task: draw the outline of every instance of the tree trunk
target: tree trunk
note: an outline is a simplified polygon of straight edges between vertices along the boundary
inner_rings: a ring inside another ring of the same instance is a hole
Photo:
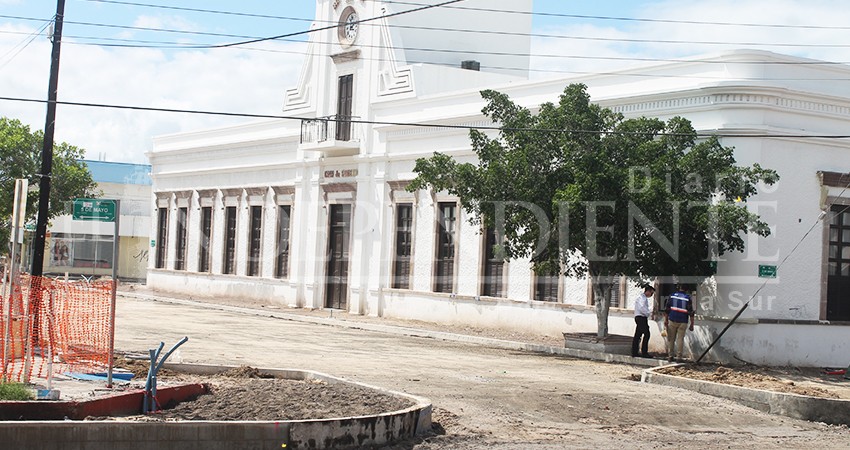
[[[610,296],[615,275],[594,273],[591,270],[591,282],[597,318],[597,327],[598,325],[597,336],[601,338],[608,336],[608,318],[610,306]]]

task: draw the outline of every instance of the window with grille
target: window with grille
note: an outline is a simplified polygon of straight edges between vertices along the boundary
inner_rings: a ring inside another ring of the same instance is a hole
[[[199,261],[198,268],[199,272],[210,272],[210,253],[211,238],[212,218],[212,207],[201,207],[201,219],[200,223],[201,231],[200,236]]]
[[[436,246],[437,244],[435,265],[434,292],[452,293],[454,288],[455,245],[457,220],[456,213],[457,205],[453,202],[442,202],[438,204]]]
[[[622,282],[624,277],[619,276],[613,278],[613,282],[611,284],[610,294],[608,299],[610,307],[615,308],[621,308],[624,303],[624,292],[622,288]],[[590,299],[591,305],[595,305],[596,300],[595,293],[591,292]]]
[[[492,297],[504,297],[504,284],[503,280],[505,261],[497,256],[496,247],[497,243],[495,230],[491,228],[486,228],[484,234],[484,241],[485,247],[483,263],[483,267],[484,277],[482,289],[482,295]]]
[[[558,302],[559,276],[555,271],[540,271],[542,272],[535,273],[534,296],[534,301]]]
[[[236,236],[237,214],[237,208],[234,206],[229,206],[225,208],[225,219],[224,250],[224,261],[223,274],[234,274],[235,264]]]
[[[247,276],[258,276],[260,270],[261,248],[262,244],[261,240],[262,228],[262,206],[250,206],[250,223],[249,250],[247,272]]]
[[[850,321],[850,205],[844,205],[836,204],[831,207],[828,233],[827,290],[826,319],[832,321]]]
[[[412,204],[397,204],[396,210],[395,252],[393,266],[393,276],[392,287],[396,289],[410,289],[411,256],[412,252],[412,237],[413,209]]]
[[[176,239],[175,266],[175,270],[185,270],[185,266],[187,241],[187,218],[188,208],[182,207],[177,209]]]
[[[284,278],[288,277],[290,248],[290,223],[291,205],[280,205],[278,208],[278,214],[277,253],[275,275],[278,278]]]
[[[168,212],[167,208],[159,208],[158,211],[157,237],[156,246],[156,263],[155,267],[160,269],[165,268],[166,258],[166,242],[168,227]]]

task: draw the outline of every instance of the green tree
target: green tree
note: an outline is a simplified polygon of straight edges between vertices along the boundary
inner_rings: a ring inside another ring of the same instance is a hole
[[[713,274],[717,257],[729,251],[743,251],[746,231],[768,237],[769,226],[745,208],[746,200],[757,193],[758,182],[770,185],[779,180],[776,172],[759,166],[743,167],[736,165],[732,148],[722,146],[715,137],[700,139],[688,120],[677,117],[666,122],[651,118],[624,119],[622,115],[592,103],[584,85],[576,84],[566,87],[557,104],[545,102],[536,114],[512,102],[506,95],[490,90],[481,92],[486,104],[482,112],[500,126],[498,137],[490,138],[485,131],[471,130],[470,136],[477,163],[460,163],[443,153],[416,160],[415,177],[408,190],[428,188],[457,195],[473,223],[494,228],[501,243],[497,249],[505,259],[530,257],[536,272],[591,278],[600,337],[606,336],[612,284],[623,274],[640,283],[660,276],[699,281]]]
[[[10,232],[13,210],[15,179],[23,178],[28,179],[30,187],[38,187],[41,164],[41,152],[43,145],[43,131],[32,132],[28,126],[22,124],[19,120],[2,117],[0,121],[0,225],[0,248],[6,251]],[[95,195],[96,184],[93,180],[87,166],[81,159],[84,155],[84,150],[64,142],[54,146],[51,184],[49,218],[65,213],[65,202],[77,197],[87,197]],[[38,204],[38,191],[34,188],[27,196],[27,222],[34,222],[37,216]]]

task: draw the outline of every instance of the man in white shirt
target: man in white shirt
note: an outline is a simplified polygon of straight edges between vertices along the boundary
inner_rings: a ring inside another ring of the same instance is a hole
[[[634,357],[650,357],[648,353],[648,347],[650,336],[650,329],[648,323],[648,319],[652,312],[652,300],[655,288],[649,285],[644,285],[644,291],[635,299],[634,306],[634,312],[636,327],[632,345],[631,355]],[[640,346],[640,353],[637,352]],[[643,339],[641,344],[641,337]]]

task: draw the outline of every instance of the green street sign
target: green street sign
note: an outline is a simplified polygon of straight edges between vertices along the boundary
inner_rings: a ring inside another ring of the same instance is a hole
[[[769,265],[759,265],[759,278],[777,278],[777,266]]]
[[[72,216],[74,220],[100,221],[105,222],[115,222],[116,204],[114,200],[106,200],[78,198],[73,201],[73,211]]]

